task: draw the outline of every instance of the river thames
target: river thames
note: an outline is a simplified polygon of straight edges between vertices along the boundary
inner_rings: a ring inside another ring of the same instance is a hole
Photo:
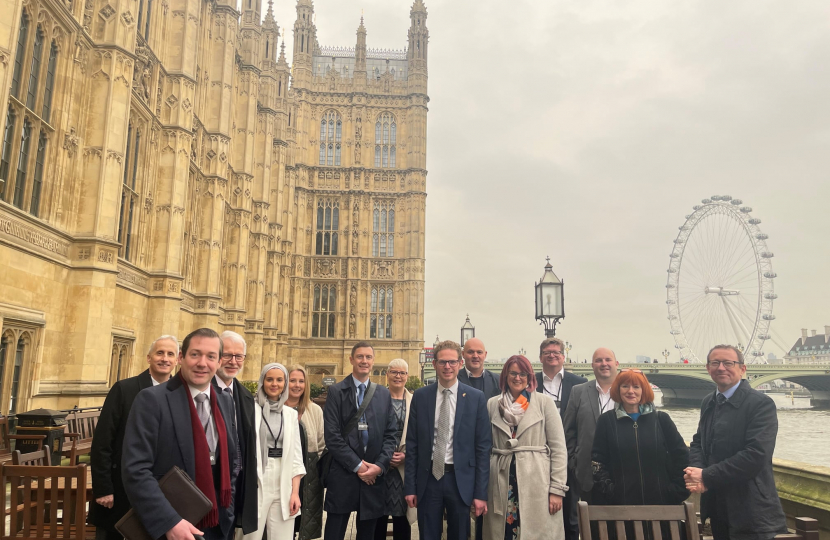
[[[767,394],[777,403],[779,427],[774,457],[823,466],[828,466],[827,450],[830,446],[830,410],[814,410],[810,408],[810,398],[796,396],[791,398],[789,394]],[[697,429],[700,410],[692,408],[662,407],[662,393],[655,389],[655,401],[660,409],[670,414],[679,431],[686,441],[690,442]]]

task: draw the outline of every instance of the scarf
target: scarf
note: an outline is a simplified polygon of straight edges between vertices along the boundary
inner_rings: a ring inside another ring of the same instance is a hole
[[[498,403],[500,413],[503,419],[513,431],[515,431],[529,405],[530,395],[527,390],[523,390],[516,400],[513,399],[509,391],[505,392],[500,398]]]
[[[219,516],[212,467],[210,461],[210,450],[204,428],[198,415],[193,397],[187,384],[180,372],[179,376],[187,394],[189,403],[195,458],[195,484],[208,498],[212,504],[212,508],[195,527],[203,530],[219,525]],[[217,393],[212,391],[213,398],[209,399],[212,413],[216,426],[218,441],[216,451],[220,467],[220,484],[219,503],[224,508],[228,508],[231,504],[232,495],[228,454],[228,443],[225,423],[218,405]]]
[[[275,437],[284,438],[279,432],[284,431],[282,423],[282,409],[289,396],[288,387],[288,373],[286,368],[278,363],[269,363],[262,368],[256,395],[256,399],[262,411],[262,420],[260,426],[260,432],[259,443],[263,466],[267,463],[269,448],[276,447]],[[284,375],[285,383],[282,392],[275,402],[265,394],[263,387],[265,375],[273,369],[280,369]]]

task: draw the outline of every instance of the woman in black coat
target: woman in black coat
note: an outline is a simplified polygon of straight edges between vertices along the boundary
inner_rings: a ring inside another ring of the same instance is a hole
[[[593,503],[603,505],[667,505],[680,504],[690,495],[685,486],[684,471],[689,461],[689,450],[668,414],[655,410],[653,403],[654,395],[645,375],[640,370],[622,370],[610,388],[610,396],[617,404],[614,409],[602,414],[597,422],[592,454],[592,463],[594,479]]]

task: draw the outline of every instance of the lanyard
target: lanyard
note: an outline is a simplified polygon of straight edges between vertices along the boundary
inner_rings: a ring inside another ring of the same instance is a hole
[[[281,421],[280,428],[277,436],[274,436],[273,432],[264,414],[263,415],[263,421],[265,422],[268,429],[270,433],[275,440],[275,444],[274,448],[277,448],[278,442],[280,437],[282,433],[284,423],[283,418],[283,412],[280,413]]]
[[[611,404],[612,400],[610,396],[610,394],[607,400],[606,400],[604,404],[602,400],[602,395],[600,394],[598,398],[599,402],[600,410],[600,414],[603,414],[608,406]]]
[[[563,381],[560,379],[559,389],[558,390],[556,394],[553,393],[548,390],[543,381],[542,388],[543,386],[543,393],[546,393],[554,397],[557,402],[558,400],[559,402],[561,393]]]

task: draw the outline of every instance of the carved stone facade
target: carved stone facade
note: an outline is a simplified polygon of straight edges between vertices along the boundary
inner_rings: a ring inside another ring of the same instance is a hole
[[[398,356],[408,361],[414,374],[423,344],[428,15],[422,0],[414,0],[406,49],[399,51],[367,50],[365,28],[361,20],[355,48],[319,46],[311,0],[297,0],[291,66],[285,56],[284,31],[275,22],[270,4],[263,18],[260,2],[219,0],[0,0],[7,31],[0,32],[0,153],[0,319],[0,413],[9,413],[10,396],[17,412],[40,406],[58,408],[99,404],[113,380],[143,371],[147,347],[160,334],[183,336],[199,326],[234,330],[246,336],[249,357],[242,378],[256,379],[263,361],[306,364],[313,374],[350,372],[348,357],[352,345],[363,339],[374,343],[379,368]]]

